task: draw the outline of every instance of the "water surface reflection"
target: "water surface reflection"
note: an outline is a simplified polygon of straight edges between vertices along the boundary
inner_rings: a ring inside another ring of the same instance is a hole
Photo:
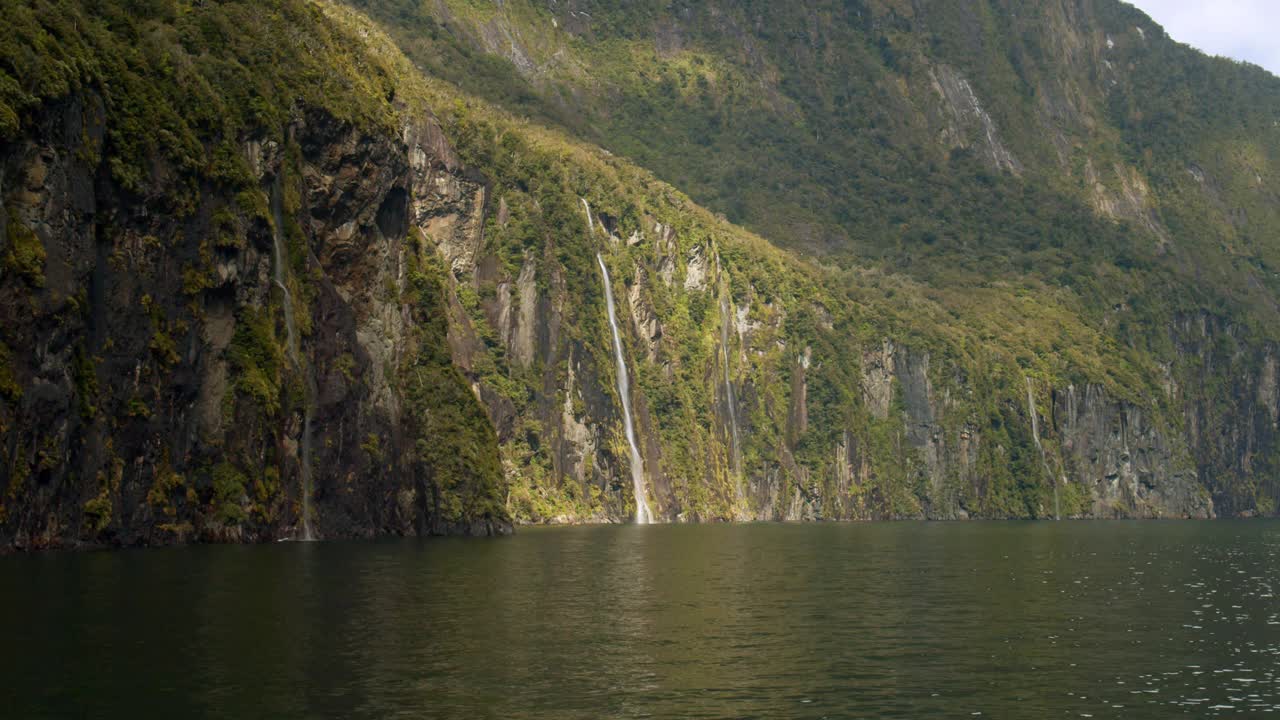
[[[12,717],[491,717],[495,718],[1064,716],[1139,717],[1255,715],[1280,709],[1279,523],[1071,523],[662,526],[526,529],[514,538],[193,548],[0,558],[0,628],[8,651],[0,654],[0,700]]]

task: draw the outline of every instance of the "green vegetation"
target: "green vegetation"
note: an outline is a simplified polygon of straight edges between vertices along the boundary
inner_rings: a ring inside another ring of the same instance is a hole
[[[315,5],[297,1],[194,3],[184,0],[107,0],[93,3],[91,10],[78,0],[4,1],[7,31],[0,43],[0,138],[13,139],[47,103],[75,93],[100,100],[107,123],[103,154],[112,176],[125,189],[140,193],[152,184],[156,170],[176,171],[176,180],[159,199],[170,209],[186,213],[196,209],[202,180],[216,182],[234,191],[246,190],[253,181],[238,142],[249,133],[281,138],[294,103],[325,108],[339,119],[367,128],[391,128],[391,80],[327,23]]]
[[[880,2],[750,3],[721,11],[694,8],[675,23],[661,2],[592,4],[588,19],[520,0],[497,6],[460,0],[434,4],[389,0],[352,0],[382,22],[418,65],[476,95],[569,131],[646,166],[706,205],[784,245],[909,277],[937,292],[968,295],[999,281],[1098,327],[1117,304],[1125,308],[1112,331],[1116,344],[1160,352],[1170,319],[1202,309],[1229,314],[1266,337],[1280,337],[1280,319],[1267,309],[1276,290],[1274,251],[1260,240],[1280,233],[1280,208],[1265,199],[1258,185],[1280,158],[1280,141],[1269,127],[1280,111],[1280,81],[1258,69],[1204,56],[1168,41],[1148,19],[1119,3],[1105,2],[1078,27],[1051,8],[1023,8],[1016,15],[995,2],[935,8],[926,13]],[[949,112],[936,81],[945,66],[966,78],[1023,170],[1016,176],[992,168],[979,137],[963,148],[937,142]],[[1112,167],[1134,167],[1158,196],[1150,209],[1155,225],[1174,238],[1172,249],[1155,241],[1135,214],[1119,224],[1098,217],[1089,165],[1112,196],[1123,194]],[[1046,48],[1046,35],[1077,37],[1116,38],[1096,67],[1069,62]],[[484,33],[493,26],[510,28],[518,42],[499,51],[528,59],[535,72],[485,51]],[[1046,120],[1039,109],[1066,94],[1082,95],[1097,111],[1070,109]],[[1216,197],[1206,197],[1187,167],[1217,179]],[[751,53],[742,51],[743,28],[753,28]],[[1055,135],[1073,146],[1067,155],[1049,141]]]
[[[23,395],[23,390],[15,375],[12,360],[12,352],[5,343],[0,343],[0,396],[11,404],[20,401]]]
[[[235,387],[239,394],[251,400],[266,417],[276,417],[281,408],[281,375],[285,360],[283,348],[275,336],[274,323],[269,313],[245,307],[237,319],[235,334],[227,353],[235,378]]]
[[[1221,319],[1251,352],[1280,337],[1270,238],[1280,232],[1280,208],[1264,191],[1280,159],[1280,140],[1271,126],[1280,112],[1280,81],[1257,68],[1209,58],[1169,41],[1148,18],[1120,3],[1100,2],[1095,12],[1069,18],[1053,6],[1010,9],[994,1],[920,9],[884,2],[746,3],[727,8],[689,8],[678,17],[662,2],[594,3],[580,12],[528,2],[349,0],[376,20],[432,80],[433,106],[464,158],[497,182],[511,219],[488,225],[491,248],[511,277],[532,248],[551,246],[572,294],[592,302],[590,251],[569,228],[582,227],[577,195],[613,218],[623,239],[656,217],[677,226],[682,253],[712,236],[649,205],[660,185],[621,162],[578,150],[570,135],[651,169],[701,202],[785,246],[824,257],[827,279],[793,286],[773,268],[755,273],[733,241],[714,239],[738,302],[776,298],[787,311],[782,337],[790,348],[814,345],[817,357],[842,357],[841,377],[827,364],[810,377],[808,435],[786,437],[787,368],[766,349],[750,371],[753,389],[764,403],[751,411],[752,441],[744,454],[751,475],[789,461],[775,450],[784,438],[809,477],[827,477],[836,434],[850,428],[874,454],[883,491],[864,496],[885,515],[912,514],[927,500],[919,461],[892,430],[861,420],[855,364],[848,360],[886,336],[932,356],[931,368],[962,368],[972,386],[933,371],[934,390],[966,397],[941,420],[951,434],[970,424],[984,435],[978,459],[982,488],[945,488],[978,515],[1044,515],[1054,503],[1020,408],[1025,379],[1057,388],[1095,386],[1146,409],[1163,433],[1184,431],[1179,402],[1164,391],[1167,373],[1188,388],[1202,383],[1176,329],[1204,317]],[[724,481],[701,470],[717,450],[707,411],[717,396],[704,379],[716,342],[706,315],[715,305],[653,284],[646,288],[676,355],[634,371],[663,431],[664,462],[684,507],[726,514]],[[1229,455],[1210,443],[1195,451],[1221,509],[1256,504]],[[818,298],[858,341],[832,344],[808,329],[794,297]],[[1185,402],[1229,404],[1214,416],[1215,429],[1243,420],[1232,394],[1204,390]],[[631,286],[634,266],[652,273],[661,259],[628,248],[614,279]],[[570,322],[591,351],[607,346],[595,317]],[[1086,62],[1065,57],[1049,37],[1084,43],[1097,52]],[[952,89],[971,96],[992,124],[984,128]],[[521,379],[523,371],[502,361],[485,378]],[[540,465],[524,455],[513,472],[541,477]],[[465,284],[458,294],[475,317],[481,315]],[[535,480],[521,502],[540,502]],[[1015,160],[992,162],[998,146]],[[552,243],[540,224],[560,229]]]
[[[99,536],[112,524],[115,502],[115,498],[119,496],[122,470],[122,463],[118,458],[113,460],[109,468],[97,473],[97,481],[98,491],[96,495],[85,502],[83,507],[84,523],[91,539]]]
[[[942,360],[982,369],[987,391],[953,409],[951,423],[986,416],[998,428],[1013,423],[1008,399],[1021,397],[1023,373],[1033,372],[1058,382],[1098,383],[1121,397],[1144,398],[1155,374],[1149,360],[1087,325],[1072,298],[1030,279],[1019,285],[939,290],[909,278],[864,270],[814,269],[771,248],[766,242],[722,223],[643,171],[465,95],[445,83],[429,81],[425,90],[462,158],[487,176],[507,210],[506,224],[489,223],[488,245],[512,277],[542,247],[575,301],[564,322],[568,333],[590,357],[601,391],[613,394],[613,364],[594,254],[610,244],[588,233],[581,196],[620,238],[651,234],[658,222],[675,230],[676,245],[664,251],[650,242],[606,249],[616,283],[611,292],[621,301],[637,278],[648,278],[642,291],[664,325],[658,365],[635,361],[646,353],[627,332],[628,354],[662,449],[661,472],[671,480],[674,504],[690,518],[733,517],[738,509],[734,476],[723,469],[708,469],[707,458],[728,456],[713,410],[719,390],[706,369],[716,366],[720,318],[712,291],[688,292],[678,274],[671,288],[656,279],[665,257],[681,267],[695,248],[718,255],[736,302],[752,302],[761,329],[752,341],[749,383],[761,401],[753,410],[743,469],[748,478],[781,471],[789,486],[807,497],[840,497],[832,486],[834,449],[846,428],[870,457],[868,485],[849,490],[863,499],[827,510],[834,516],[918,517],[930,498],[923,463],[901,433],[902,406],[896,404],[891,421],[864,421],[857,360],[863,347],[891,334],[906,334],[921,351],[932,351]],[[461,278],[456,295],[487,352],[474,362],[476,380],[513,400],[519,424],[504,451],[514,513],[529,520],[601,516],[604,486],[595,481],[579,486],[551,473],[544,455],[545,431],[530,412],[541,389],[539,367],[523,368],[510,359],[485,318],[485,292]],[[1004,431],[979,459],[975,473],[994,478],[967,498],[970,513],[991,516],[1043,515],[1045,488],[1025,460],[1031,444],[1028,430]],[[820,361],[808,374],[806,393],[807,429],[797,432],[788,421],[795,354],[807,346]],[[617,424],[608,446],[617,473],[625,474],[626,453]],[[1081,211],[1080,219],[1104,238],[1119,231]],[[812,308],[821,305],[841,326],[827,331]],[[1062,298],[1052,305],[1035,302],[1041,292]],[[999,444],[1021,454],[1013,466]],[[819,479],[815,488],[802,483],[802,477]],[[568,398],[580,417],[577,395]]]
[[[46,252],[43,244],[33,231],[24,225],[16,215],[10,212],[6,226],[7,247],[3,257],[3,266],[6,272],[18,275],[34,288],[44,287],[44,267],[46,259]]]
[[[254,493],[253,497],[252,512],[260,522],[269,524],[273,522],[277,515],[276,508],[281,495],[279,471],[273,467],[267,467],[255,475],[252,485]]]
[[[1184,277],[1193,266],[1230,278],[1245,268],[1225,267],[1217,236],[1230,238],[1231,252],[1273,265],[1263,242],[1280,230],[1280,209],[1258,192],[1255,176],[1267,177],[1280,152],[1272,121],[1280,112],[1280,81],[1260,69],[1204,56],[1169,41],[1149,19],[1120,2],[1104,2],[1084,17],[1068,18],[1057,8],[984,2],[921,9],[885,2],[742,3],[728,8],[690,7],[676,20],[664,2],[591,3],[582,15],[525,0],[501,3],[350,0],[379,21],[418,65],[464,90],[631,158],[709,207],[785,246],[912,276],[935,287],[973,287],[998,277],[1060,289],[1091,321],[1127,296],[1141,295],[1145,303],[1127,323],[1134,333],[1158,324],[1173,310],[1225,303],[1237,312],[1260,298],[1237,281],[1221,289]],[[1110,193],[1120,192],[1112,167],[1135,167],[1157,196],[1151,213],[1176,239],[1172,253],[1154,246],[1135,216],[1121,227],[1097,218],[1088,163]],[[965,80],[1021,168],[1018,176],[992,168],[981,137],[939,142],[939,133],[965,136],[964,120],[952,120],[938,80],[948,68]],[[1102,45],[1087,63],[1060,56],[1054,36]],[[1218,180],[1218,202],[1204,196],[1188,165]],[[1273,294],[1278,287],[1270,272],[1252,272]],[[497,27],[512,41],[486,41]],[[1061,110],[1064,95],[1082,98]]]
[[[243,506],[246,499],[246,487],[249,483],[244,474],[232,464],[223,462],[213,468],[212,477],[214,516],[217,520],[226,525],[236,525],[244,523],[249,517]]]
[[[164,451],[152,485],[147,494],[147,502],[153,508],[160,511],[168,518],[173,518],[177,513],[177,505],[178,499],[174,494],[185,486],[185,477],[174,471],[168,452]]]
[[[402,370],[400,381],[409,415],[414,439],[412,459],[413,476],[426,481],[431,515],[446,523],[466,523],[475,519],[500,519],[508,516],[502,502],[504,480],[499,462],[495,432],[460,371],[453,365],[446,340],[444,267],[434,253],[429,252],[420,234],[406,240],[413,260],[403,301],[411,309],[417,330],[417,354]],[[381,451],[377,444],[366,443],[365,450],[377,458]]]
[[[72,363],[80,414],[83,419],[90,420],[96,415],[99,387],[94,360],[88,354],[83,347],[77,347],[74,354]]]

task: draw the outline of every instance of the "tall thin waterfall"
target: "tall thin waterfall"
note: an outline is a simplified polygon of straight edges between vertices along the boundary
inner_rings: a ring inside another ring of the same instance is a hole
[[[728,287],[722,291],[721,302],[722,321],[721,336],[721,345],[723,361],[724,382],[731,432],[732,445],[731,452],[732,471],[736,474],[741,473],[741,447],[738,424],[736,417],[736,401],[731,379],[730,354],[730,325],[732,321]]]
[[[634,430],[629,393],[629,381],[623,348],[616,319],[615,305],[612,294],[610,277],[602,256],[598,253],[597,258],[603,280],[617,369],[617,389],[623,406],[625,435],[629,446],[631,458],[631,471],[636,504],[635,523],[640,524],[651,524],[652,515],[647,503],[642,456],[638,448]]]
[[[1034,396],[1030,377],[1025,377],[1027,392],[1028,411],[1031,419],[1034,443],[1040,455],[1043,469],[1053,482],[1055,511],[1055,519],[1060,519],[1060,507],[1058,481],[1050,468],[1039,436],[1038,423],[1038,415],[1034,403]]]
[[[590,237],[594,237],[594,224],[589,203],[585,198],[579,198],[584,208],[588,224],[589,234]]]
[[[286,281],[284,252],[281,234],[283,226],[280,181],[278,176],[272,186],[271,209],[273,214],[274,282],[282,293],[287,336],[287,353],[296,370],[306,378],[306,395],[304,399],[304,421],[300,444],[301,456],[300,461],[303,486],[302,493],[302,541],[310,541],[314,539],[311,523],[311,503],[312,487],[311,460],[312,450],[311,439],[314,410],[313,405],[317,392],[314,376],[302,362],[297,339],[296,322],[291,294]]]

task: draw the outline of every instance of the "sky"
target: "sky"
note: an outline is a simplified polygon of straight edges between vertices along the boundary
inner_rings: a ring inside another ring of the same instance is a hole
[[[1251,62],[1265,68],[1274,74],[1280,75],[1280,41],[1276,40],[1280,28],[1280,0],[1128,0],[1159,23],[1173,39],[1193,46],[1211,55],[1218,55]]]

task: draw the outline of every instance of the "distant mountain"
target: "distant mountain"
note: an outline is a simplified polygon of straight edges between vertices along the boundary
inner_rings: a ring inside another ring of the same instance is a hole
[[[0,47],[0,545],[18,547],[505,531],[512,522],[627,521],[637,513],[637,489],[657,520],[1275,516],[1280,489],[1277,255],[1280,250],[1280,78],[1175,44],[1141,12],[1111,0],[920,2],[615,2],[415,0],[184,2],[176,0],[2,1],[12,27]],[[623,367],[618,364],[605,294],[612,296]]]

